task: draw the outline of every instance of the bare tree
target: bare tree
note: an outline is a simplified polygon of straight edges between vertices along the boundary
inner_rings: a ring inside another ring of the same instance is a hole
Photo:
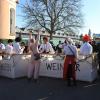
[[[27,25],[34,27],[36,26],[44,28],[50,35],[50,38],[52,38],[52,35],[56,32],[60,30],[61,32],[62,30],[68,32],[66,33],[72,32],[74,33],[77,29],[81,27],[82,20],[81,7],[81,0],[26,0],[26,3],[23,5],[22,5],[24,12],[24,17],[26,21],[27,19]]]

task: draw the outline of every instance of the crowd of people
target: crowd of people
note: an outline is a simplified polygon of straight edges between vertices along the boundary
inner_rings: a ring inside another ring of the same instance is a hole
[[[19,37],[16,38],[14,42],[10,39],[8,40],[8,44],[5,46],[0,39],[0,53],[4,53],[8,55],[17,54],[30,53],[31,55],[30,66],[29,64],[28,71],[28,79],[29,81],[33,78],[36,83],[39,75],[40,63],[41,61],[40,60],[41,56],[40,55],[44,53],[45,54],[64,54],[65,56],[64,62],[63,77],[64,80],[67,80],[68,84],[68,86],[71,86],[71,80],[73,80],[73,85],[76,85],[76,69],[75,71],[76,66],[76,62],[78,58],[78,52],[77,47],[73,44],[73,40],[70,38],[66,37],[65,42],[64,40],[64,44],[63,42],[62,44],[60,40],[59,43],[56,47],[56,51],[53,46],[49,41],[47,36],[43,37],[43,42],[41,45],[39,42],[41,33],[37,32],[37,36],[36,39],[32,37],[32,32],[30,32],[29,35],[29,39],[27,44],[26,46],[24,42],[21,42],[21,38]],[[88,35],[85,35],[83,38],[83,44],[81,45],[79,54],[86,56],[88,56],[92,54],[94,49],[92,45],[89,42],[90,39]],[[99,55],[100,57],[100,53],[98,53]]]

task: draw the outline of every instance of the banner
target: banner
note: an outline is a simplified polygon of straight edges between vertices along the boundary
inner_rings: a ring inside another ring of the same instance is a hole
[[[64,60],[63,57],[57,56],[53,57],[55,56],[49,56],[51,55],[42,57],[41,61],[40,70],[40,76],[46,76],[51,77],[62,78],[63,72],[63,64]]]

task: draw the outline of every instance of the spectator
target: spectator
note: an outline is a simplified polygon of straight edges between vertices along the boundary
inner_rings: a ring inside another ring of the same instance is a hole
[[[59,43],[56,48],[57,53],[62,53],[62,44],[60,40]]]
[[[98,61],[99,65],[98,72],[100,76],[100,43],[98,43],[97,46],[97,50],[98,56],[97,54],[98,57]]]
[[[24,52],[25,47],[25,43],[23,42],[21,42],[21,51],[22,53],[21,54],[25,53]]]
[[[95,41],[92,41],[93,53],[96,52],[97,52],[97,46]]]

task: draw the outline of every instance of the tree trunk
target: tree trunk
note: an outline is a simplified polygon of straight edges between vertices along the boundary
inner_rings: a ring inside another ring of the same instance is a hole
[[[53,37],[53,33],[51,31],[50,35],[50,39],[51,41]]]
[[[54,23],[52,21],[51,25],[51,29],[50,36],[50,40],[52,40],[54,32]]]

